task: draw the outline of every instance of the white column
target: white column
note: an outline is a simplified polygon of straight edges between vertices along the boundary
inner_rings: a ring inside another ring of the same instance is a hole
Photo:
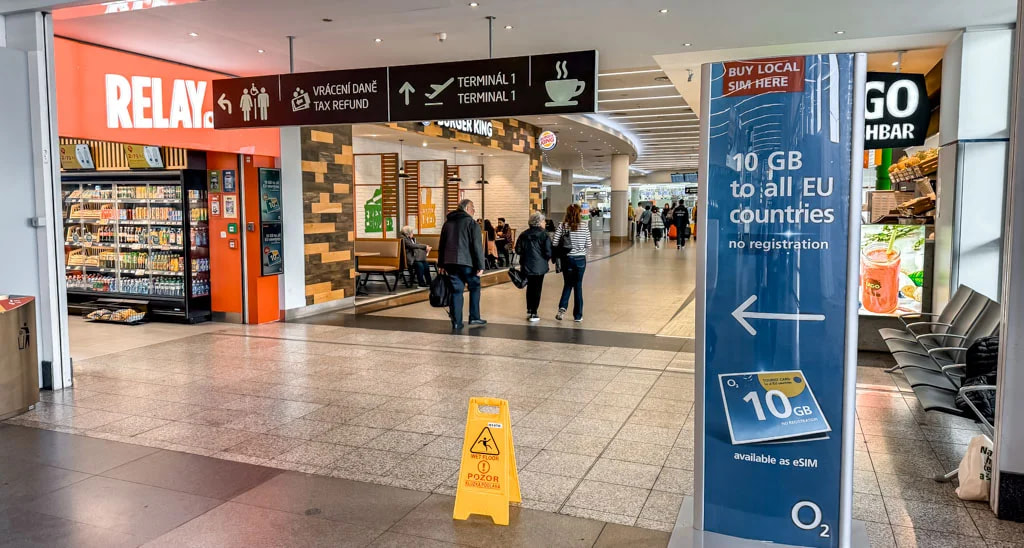
[[[967,30],[947,47],[943,58],[942,105],[940,116],[940,147],[936,221],[933,304],[935,310],[941,309],[957,286],[964,284],[998,301],[1000,286],[1002,224],[993,220],[993,212],[1002,210],[1007,173],[1006,164],[1008,149],[1014,31],[1008,27]]]
[[[629,195],[629,167],[630,159],[628,155],[616,154],[611,157],[611,176],[610,180],[611,194],[611,242],[628,240],[627,214]]]
[[[1017,55],[1014,65],[1016,88],[1011,100],[1012,123],[1011,130],[1009,181],[1007,190],[1005,216],[1005,236],[1003,240],[1002,315],[998,377],[995,444],[996,450],[993,472],[993,507],[1000,518],[1024,522],[1024,444],[1024,429],[1020,426],[1024,418],[1024,400],[1020,396],[1024,391],[1024,370],[1021,366],[1024,358],[1024,340],[1020,335],[1024,327],[1024,116],[1019,109],[1024,108],[1024,57]],[[1016,40],[1018,53],[1024,46],[1024,35],[1018,33]],[[1018,22],[1024,15],[1024,2],[1018,2]]]
[[[551,219],[557,224],[563,219],[566,209],[573,201],[572,183],[573,179],[573,169],[562,169],[560,174],[561,176],[561,184],[557,186],[551,185],[547,187],[548,199],[548,206],[547,217]]]
[[[5,190],[0,205],[0,229],[4,242],[4,267],[0,267],[0,293],[32,295],[36,297],[37,337],[41,385],[59,389],[72,384],[68,345],[65,272],[63,242],[62,209],[57,148],[52,29],[50,17],[38,11],[3,16],[0,20],[0,77],[5,82],[0,88],[0,149],[0,164],[4,171]]]
[[[280,279],[279,296],[281,308],[286,311],[298,309],[306,306],[305,283],[303,188],[301,161],[301,133],[299,127],[286,127],[280,129],[282,206],[282,223],[284,255],[284,270]]]

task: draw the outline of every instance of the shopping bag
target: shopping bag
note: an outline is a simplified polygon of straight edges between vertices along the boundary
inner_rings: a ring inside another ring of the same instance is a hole
[[[432,280],[429,293],[429,301],[431,306],[437,308],[442,308],[450,306],[451,300],[454,290],[449,276],[443,274],[439,274]]]
[[[986,435],[977,435],[971,439],[966,453],[961,461],[958,472],[959,486],[956,490],[957,496],[963,500],[982,501],[989,501],[991,482],[993,443]]]
[[[671,225],[668,231],[668,238],[673,240],[676,239],[678,234],[676,225],[672,224],[674,225]]]
[[[521,289],[527,287],[527,278],[525,274],[521,271],[515,267],[511,267],[508,271],[509,278],[515,287]]]

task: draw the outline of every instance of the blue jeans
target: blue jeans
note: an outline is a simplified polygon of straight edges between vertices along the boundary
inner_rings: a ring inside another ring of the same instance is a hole
[[[575,320],[580,320],[583,316],[583,279],[586,268],[586,257],[582,256],[571,256],[564,259],[562,270],[564,284],[559,305],[559,309],[567,309],[570,293],[573,293],[574,300],[573,305],[573,315]]]
[[[455,265],[445,265],[445,270],[450,276],[453,289],[450,312],[453,326],[459,326],[463,325],[462,312],[464,300],[463,291],[468,287],[469,293],[469,321],[480,320],[480,295],[481,283],[476,271],[471,266]]]
[[[431,278],[429,272],[429,266],[427,262],[423,261],[417,261],[412,263],[412,270],[415,275],[418,285],[423,286],[429,286],[431,282]]]

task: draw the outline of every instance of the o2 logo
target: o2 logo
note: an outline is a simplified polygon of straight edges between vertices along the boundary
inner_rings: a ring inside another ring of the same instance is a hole
[[[830,525],[821,523],[822,519],[822,513],[820,507],[812,501],[800,501],[792,507],[791,514],[792,521],[798,528],[808,531],[814,530],[820,528],[819,537],[824,538],[831,538],[830,532],[831,530]],[[811,520],[806,520],[807,512],[800,513],[806,509],[811,511]]]

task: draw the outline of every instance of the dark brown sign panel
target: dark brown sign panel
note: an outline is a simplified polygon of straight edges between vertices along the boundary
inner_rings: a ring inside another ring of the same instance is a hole
[[[431,120],[596,112],[597,103],[597,51],[582,51],[543,55],[432,64],[262,76],[214,81],[214,127],[225,128]]]

